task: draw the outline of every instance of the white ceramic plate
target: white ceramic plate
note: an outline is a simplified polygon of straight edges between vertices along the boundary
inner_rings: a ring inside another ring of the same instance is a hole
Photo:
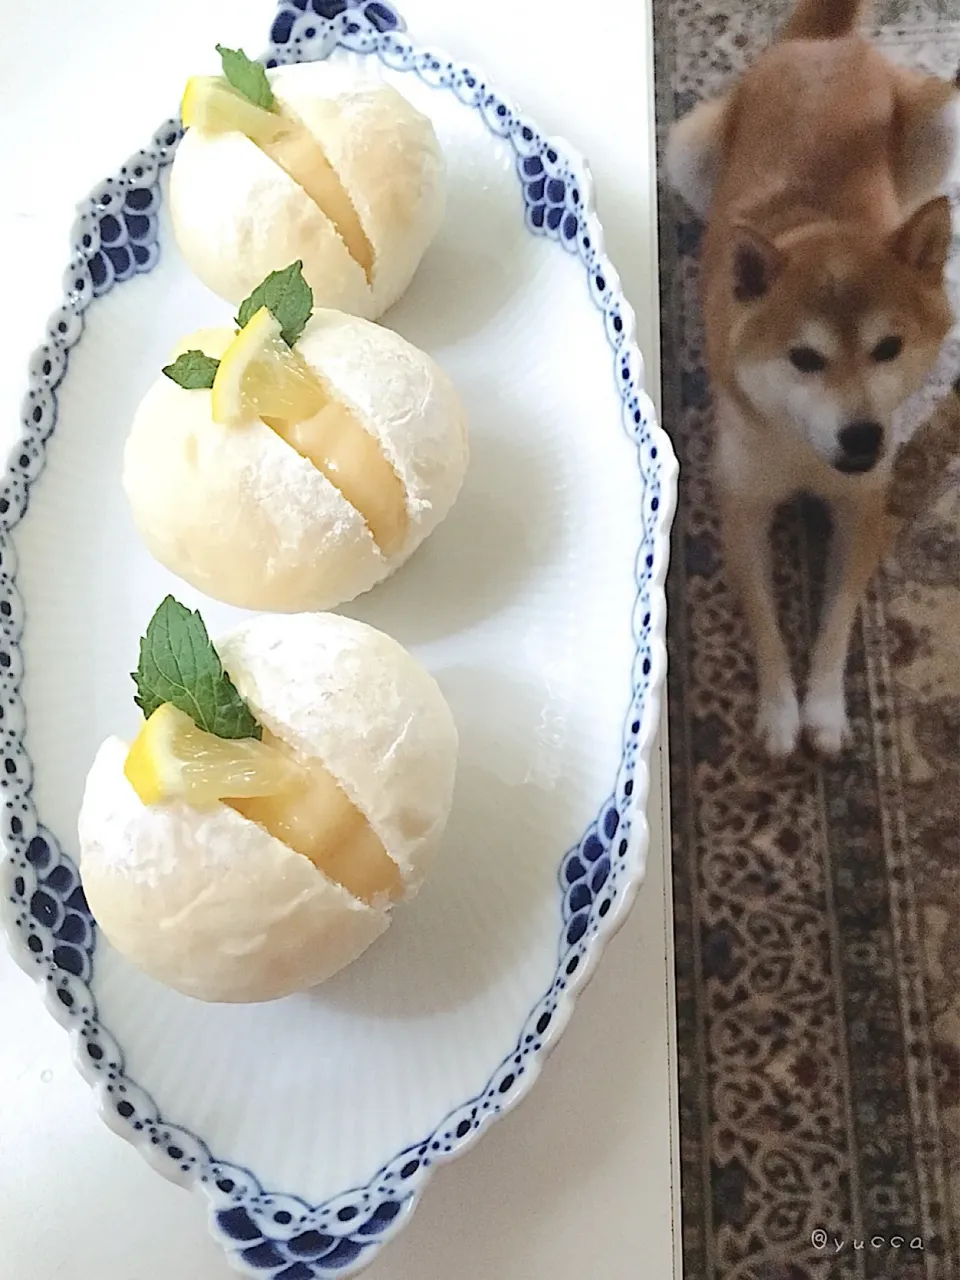
[[[215,635],[239,615],[196,594],[152,563],[137,539],[119,484],[121,448],[135,405],[184,331],[227,320],[228,309],[192,279],[174,248],[161,193],[179,129],[173,121],[81,206],[64,298],[32,363],[22,438],[0,494],[0,704],[4,917],[15,955],[65,1028],[104,1119],[167,1175],[207,1195],[211,1225],[238,1271],[284,1280],[348,1274],[363,1267],[408,1218],[433,1169],[461,1152],[527,1092],[643,877],[649,754],[656,733],[665,668],[663,589],[677,468],[645,394],[632,313],[604,251],[587,169],[563,142],[548,139],[474,72],[412,43],[387,5],[297,0],[275,18],[268,57],[280,62],[330,56],[364,75],[384,76],[433,119],[449,162],[449,216],[411,289],[385,321],[438,359],[458,384],[472,421],[472,466],[454,513],[399,575],[347,610],[396,636],[436,675],[459,721],[462,751],[456,801],[439,869],[378,944],[316,992],[266,1006],[207,1006],[176,995],[132,969],[96,934],[71,859],[85,771],[106,734],[134,734],[138,718],[129,675],[147,619],[167,591],[202,611]]]

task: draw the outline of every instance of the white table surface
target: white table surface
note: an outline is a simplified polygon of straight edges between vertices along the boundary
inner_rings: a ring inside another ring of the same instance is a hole
[[[673,965],[665,765],[658,754],[650,803],[652,837],[648,878],[631,917],[613,943],[531,1098],[490,1132],[474,1151],[436,1177],[411,1225],[367,1272],[373,1280],[580,1280],[665,1280],[678,1271],[679,1203],[672,985]],[[26,362],[58,297],[74,203],[143,143],[176,106],[181,85],[217,41],[259,52],[267,41],[272,0],[65,0],[30,4],[0,0],[0,143],[5,191],[0,208],[5,303],[0,310],[0,447],[15,433]],[[202,1202],[163,1180],[96,1118],[88,1091],[71,1063],[65,1034],[42,1009],[31,983],[0,947],[0,1280],[224,1280],[231,1273],[206,1231]],[[563,135],[591,159],[611,256],[634,305],[654,396],[658,356],[650,0],[606,0],[598,43],[590,47],[585,21],[560,22],[562,7],[537,0],[401,0],[411,31],[479,67],[548,131]]]

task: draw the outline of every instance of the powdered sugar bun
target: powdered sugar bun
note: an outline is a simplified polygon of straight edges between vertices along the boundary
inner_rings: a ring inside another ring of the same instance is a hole
[[[190,269],[213,291],[236,306],[270,273],[299,258],[318,304],[376,319],[403,294],[441,224],[445,208],[445,165],[431,122],[392,87],[361,80],[346,83],[343,74],[321,63],[294,64],[267,72],[275,97],[315,138],[349,196],[375,256],[370,281],[327,216],[296,181],[245,135],[188,129],[177,150],[170,175],[169,201],[177,243]]]
[[[239,607],[286,612],[328,610],[367,591],[401,565],[448,513],[460,490],[469,458],[465,414],[451,381],[432,359],[390,330],[339,312],[316,311],[296,346],[379,445],[404,486],[408,525],[403,543],[391,556],[382,555],[363,517],[312,463],[304,458],[259,419],[228,427],[213,422],[210,391],[186,391],[161,374],[138,408],[124,451],[123,484],[139,531],[152,555],[178,576],[214,598]],[[195,347],[219,358],[233,335],[233,330],[206,330],[182,341],[177,351]]]
[[[360,955],[391,923],[388,902],[363,903],[265,830],[224,805],[201,811],[180,802],[145,807],[122,773],[128,745],[113,737],[102,745],[88,777],[79,820],[80,868],[87,901],[102,931],[123,955],[154,978],[188,995],[208,1001],[245,1002],[275,999],[320,983]],[[334,615],[255,618],[217,644],[225,665],[262,725],[301,754],[320,761],[366,818],[401,873],[406,897],[414,895],[437,852],[452,802],[458,739],[452,715],[435,682],[397,642],[363,624]]]

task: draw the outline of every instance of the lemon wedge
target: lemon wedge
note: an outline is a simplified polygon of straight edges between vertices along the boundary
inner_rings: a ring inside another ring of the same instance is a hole
[[[194,76],[188,80],[181,103],[181,118],[184,128],[192,128],[211,133],[241,132],[257,145],[264,146],[274,142],[290,130],[290,123],[278,114],[254,105],[235,90],[223,78],[211,76]]]
[[[301,770],[294,760],[274,747],[254,739],[223,739],[200,729],[188,715],[170,703],[158,707],[146,721],[129,750],[124,766],[124,774],[144,804],[153,805],[172,800],[182,800],[195,807],[211,806],[224,799],[274,795],[301,781]]]
[[[226,425],[232,425],[258,417],[286,422],[298,422],[312,417],[327,403],[327,396],[321,383],[303,358],[288,346],[281,336],[281,324],[265,306],[252,316],[223,353],[213,382],[211,408],[214,421]]]

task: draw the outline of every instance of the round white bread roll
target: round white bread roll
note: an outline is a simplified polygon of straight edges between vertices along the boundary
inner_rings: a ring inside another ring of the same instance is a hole
[[[389,329],[335,311],[315,312],[295,347],[378,443],[404,488],[408,525],[403,543],[390,557],[382,554],[363,516],[320,471],[257,417],[234,427],[213,422],[210,391],[186,391],[162,374],[139,406],[125,447],[123,483],[138,530],[151,554],[172,572],[210,596],[238,607],[285,612],[331,609],[369,590],[401,565],[448,513],[460,491],[469,456],[464,410],[450,379],[430,358]],[[180,344],[178,350],[197,347],[218,358],[233,335],[227,329],[202,331]]]
[[[189,127],[178,147],[170,174],[169,201],[176,241],[190,269],[214,292],[236,306],[271,272],[299,258],[317,303],[375,320],[403,294],[442,222],[445,209],[445,163],[431,122],[390,86],[360,81],[344,86],[343,76],[319,62],[286,66],[267,73],[277,102],[301,123],[318,144],[353,205],[374,256],[370,280],[350,252],[330,218],[292,177],[242,132],[212,133]]]
[[[90,909],[101,930],[121,954],[153,978],[187,995],[211,1002],[256,1002],[274,999],[318,985],[358,957],[390,925],[390,901],[362,902],[257,824],[224,805],[201,811],[180,801],[145,807],[123,775],[128,745],[112,737],[103,744],[89,773],[79,819],[80,873]],[[435,682],[396,641],[361,623],[334,615],[305,615],[295,618],[260,617],[248,622],[216,645],[226,668],[262,725],[302,756],[320,761],[364,817],[401,873],[405,898],[415,894],[438,849],[452,803],[458,742],[452,714]]]

